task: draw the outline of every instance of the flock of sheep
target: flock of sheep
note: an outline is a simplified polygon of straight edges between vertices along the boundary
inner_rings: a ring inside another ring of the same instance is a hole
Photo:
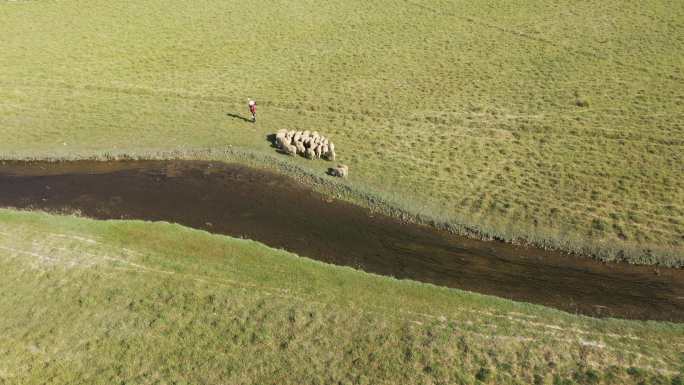
[[[298,154],[302,155],[310,159],[319,158],[330,160],[335,160],[335,149],[334,144],[325,137],[316,132],[287,130],[283,129],[277,132],[275,138],[277,147],[282,151],[287,154],[293,155]]]
[[[332,161],[336,158],[334,143],[324,136],[315,131],[298,131],[282,129],[275,134],[275,145],[283,152],[290,155],[294,155],[298,154],[304,156],[309,159],[321,158]],[[334,176],[343,177],[347,177],[349,168],[345,165],[339,165],[330,169],[329,173]]]

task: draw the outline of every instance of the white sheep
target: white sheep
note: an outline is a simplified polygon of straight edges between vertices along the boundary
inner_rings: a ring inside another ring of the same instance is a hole
[[[308,158],[308,159],[321,158],[331,161],[336,160],[335,147],[332,141],[315,131],[312,132],[308,130],[300,131],[281,129],[275,133],[275,145],[284,153],[291,155],[299,154]],[[349,169],[344,169],[338,176],[346,177]]]
[[[296,147],[296,152],[303,155],[305,154],[306,149],[303,144],[302,142],[298,141],[293,143]]]
[[[348,166],[346,165],[341,164],[336,167],[331,169],[331,174],[334,176],[345,178],[348,176]]]
[[[313,159],[315,155],[314,150],[311,148],[307,148],[305,151],[305,156],[309,159]]]
[[[289,155],[296,155],[297,151],[297,147],[291,144],[286,144],[283,150],[284,150],[285,153]]]
[[[336,157],[334,142],[329,142],[327,146],[326,159],[332,161],[334,161]]]
[[[286,136],[276,136],[276,146],[281,149],[285,149],[286,146],[291,144],[289,142],[285,137]]]

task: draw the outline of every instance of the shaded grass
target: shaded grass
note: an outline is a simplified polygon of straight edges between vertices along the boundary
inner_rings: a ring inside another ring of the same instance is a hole
[[[683,326],[665,323],[591,319],[537,306],[408,281],[401,281],[309,260],[250,241],[219,236],[170,224],[133,221],[98,221],[0,209],[0,261],[3,273],[0,301],[0,382],[10,384],[136,383],[141,384],[172,383],[455,383],[518,384],[541,383],[674,383],[682,374]]]
[[[135,157],[150,150],[167,151],[235,146],[266,156],[272,152],[264,136],[281,128],[318,130],[336,141],[341,161],[350,165],[352,184],[410,209],[411,215],[428,217],[486,237],[523,241],[638,263],[681,264],[684,227],[684,140],[681,59],[684,6],[678,2],[651,0],[646,7],[623,1],[611,6],[595,1],[579,4],[533,1],[513,5],[492,0],[474,3],[392,1],[316,4],[275,0],[249,11],[239,2],[206,0],[191,8],[182,2],[57,2],[4,2],[0,13],[3,53],[0,63],[0,152],[59,158],[60,154],[125,153]],[[253,125],[227,115],[243,115],[247,96],[259,100],[259,124]],[[288,161],[311,174],[321,172],[327,166],[299,159]]]

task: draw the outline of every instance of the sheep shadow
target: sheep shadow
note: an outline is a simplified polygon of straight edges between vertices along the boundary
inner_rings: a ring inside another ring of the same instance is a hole
[[[276,138],[276,134],[268,134],[267,136],[266,134],[266,139],[270,144],[272,148],[274,148],[279,149],[277,145]]]
[[[252,122],[252,119],[244,117],[238,114],[232,113],[227,113],[227,116],[237,119],[244,120],[242,121],[248,122]]]
[[[337,175],[334,168],[331,167],[327,169],[326,174],[330,176],[336,177]]]

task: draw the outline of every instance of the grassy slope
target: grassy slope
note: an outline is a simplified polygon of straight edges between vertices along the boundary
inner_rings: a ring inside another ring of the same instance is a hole
[[[250,241],[214,235],[169,224],[128,221],[99,221],[43,214],[0,210],[0,314],[0,384],[92,384],[275,383],[411,384],[475,383],[477,377],[487,384],[572,383],[676,383],[683,378],[684,325],[589,319],[539,307],[407,281],[400,281],[312,261]]]
[[[473,226],[485,233],[506,238],[518,237],[578,249],[632,249],[631,261],[651,262],[643,248],[661,254],[663,261],[682,258],[684,215],[683,39],[684,2],[649,0],[647,5],[632,2],[500,1],[365,1],[325,2],[272,0],[253,5],[235,1],[107,1],[95,0],[86,2],[64,1],[1,2],[0,9],[0,150],[6,156],[73,156],[114,151],[134,154],[156,150],[235,146],[259,153],[273,153],[264,139],[266,134],[280,128],[319,130],[335,140],[341,160],[351,166],[352,183],[382,193],[416,212]],[[255,127],[225,114],[244,114],[244,102],[249,95],[260,102],[260,123]],[[299,159],[290,161],[320,173],[327,164]],[[576,98],[587,100],[589,107],[575,106]]]

